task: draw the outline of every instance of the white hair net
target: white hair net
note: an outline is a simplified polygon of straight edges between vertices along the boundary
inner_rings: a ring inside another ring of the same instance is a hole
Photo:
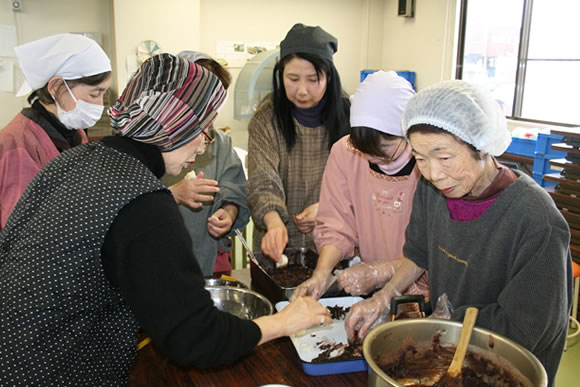
[[[511,141],[511,135],[507,128],[505,117],[498,104],[486,90],[464,81],[456,80],[443,82],[422,90],[410,99],[403,114],[401,122],[405,136],[411,126],[419,124],[428,124],[442,129],[453,134],[464,141],[472,145],[478,150],[497,157],[506,151]]]
[[[350,121],[351,127],[362,126],[371,128],[379,131],[385,133],[400,137],[404,136],[401,126],[401,116],[406,105],[409,100],[415,93],[410,83],[406,80],[398,75],[393,71],[378,71],[367,76],[351,98]]]

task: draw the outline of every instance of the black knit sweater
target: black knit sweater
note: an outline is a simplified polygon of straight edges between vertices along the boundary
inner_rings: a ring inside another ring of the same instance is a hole
[[[191,365],[204,368],[230,363],[257,345],[262,335],[256,324],[219,311],[214,306],[209,294],[204,288],[204,278],[192,252],[192,243],[177,206],[169,191],[158,191],[142,195],[131,202],[120,211],[108,232],[102,249],[103,263],[107,277],[114,286],[118,287],[122,296],[130,307],[141,327],[151,338],[155,346],[170,359],[181,365]],[[106,145],[133,156],[145,164],[158,178],[165,173],[163,159],[157,147],[120,137],[105,137],[102,142]]]

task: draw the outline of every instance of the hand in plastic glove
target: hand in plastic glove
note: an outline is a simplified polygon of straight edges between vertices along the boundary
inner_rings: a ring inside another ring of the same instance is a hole
[[[260,344],[282,336],[288,336],[313,326],[332,323],[332,319],[329,310],[314,299],[310,297],[299,297],[292,301],[282,310],[274,315],[259,317],[253,321],[259,326],[262,333]]]
[[[396,265],[387,261],[369,265],[363,262],[356,264],[349,268],[344,270],[338,270],[336,274],[339,285],[348,293],[355,296],[367,294],[378,288],[382,288],[386,282],[392,278],[396,270]],[[398,259],[395,263],[399,263]]]
[[[315,221],[319,206],[319,203],[314,203],[305,209],[300,213],[293,216],[293,219],[296,225],[297,229],[301,232],[306,234],[312,232],[317,222]]]
[[[184,179],[168,188],[170,190],[175,200],[178,204],[182,204],[194,209],[200,208],[204,202],[212,201],[215,198],[211,194],[219,192],[218,182],[215,180],[207,179],[203,179],[204,173],[200,172],[195,179],[188,180]]]
[[[346,316],[345,324],[349,341],[354,342],[357,336],[360,341],[362,341],[377,319],[382,315],[386,317],[390,310],[390,301],[393,296],[401,296],[402,290],[406,289],[424,273],[424,269],[419,268],[413,261],[403,258],[394,276],[386,284],[384,288],[377,292],[372,297],[354,305]]]
[[[296,288],[291,297],[291,300],[301,296],[310,296],[318,300],[328,289],[332,283],[334,276],[330,273],[324,273],[320,270],[315,270],[312,277],[302,283]]]
[[[378,292],[372,297],[357,303],[352,306],[346,316],[345,321],[346,330],[349,343],[353,343],[357,341],[363,342],[364,338],[371,328],[383,322],[387,321],[387,317],[391,308],[386,300],[391,298],[382,292]]]

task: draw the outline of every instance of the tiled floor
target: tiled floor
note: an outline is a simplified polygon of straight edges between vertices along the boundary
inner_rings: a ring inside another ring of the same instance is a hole
[[[567,351],[565,351],[556,376],[556,387],[576,387],[580,386],[580,337],[578,336],[569,342]]]

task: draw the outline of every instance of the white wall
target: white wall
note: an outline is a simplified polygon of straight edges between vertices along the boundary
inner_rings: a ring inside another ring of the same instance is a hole
[[[127,81],[127,59],[133,57],[140,42],[149,39],[155,40],[164,52],[176,53],[184,49],[198,49],[214,56],[217,40],[267,41],[280,42],[293,24],[300,22],[310,25],[319,25],[338,38],[338,51],[335,55],[335,63],[346,91],[353,94],[359,83],[361,69],[373,69],[413,70],[417,73],[418,89],[453,76],[455,20],[457,0],[416,0],[415,18],[397,17],[397,0],[163,0],[24,0],[21,13],[12,12],[9,1],[3,0],[0,4],[0,24],[18,26],[19,44],[51,34],[62,32],[95,31],[103,33],[103,45],[113,62],[114,77],[113,90],[122,90]],[[233,98],[229,98],[216,122],[216,126],[231,126],[235,145],[246,149],[248,120],[233,120]],[[25,105],[25,98],[17,98],[11,93],[0,93],[0,129]],[[233,77],[232,92],[240,68],[230,68]],[[19,88],[22,79],[19,73],[14,88]]]
[[[456,33],[457,6],[458,0],[415,0],[415,16],[411,18],[397,16],[397,0],[385,0],[384,15],[384,33],[382,65],[383,69],[416,71],[416,85],[418,90],[438,82],[454,78],[455,49],[454,40]]]
[[[111,0],[22,0],[23,7],[21,11],[13,12],[10,1],[4,0],[0,2],[0,25],[16,26],[18,45],[53,34],[68,32],[102,32],[104,50],[112,57],[113,51],[112,20],[111,14],[112,10]],[[4,57],[0,60],[13,61],[15,70],[14,93],[0,92],[0,128],[4,127],[23,107],[27,106],[26,97],[15,98],[15,93],[19,88],[23,80],[15,59]]]
[[[193,48],[199,47],[200,41],[200,0],[113,0],[113,7],[115,39],[116,64],[115,68],[118,78],[117,87],[121,92],[128,80],[127,67],[127,61],[134,59],[138,44],[145,40],[154,40],[159,44],[161,51],[175,54],[186,47]]]
[[[353,93],[358,85],[360,76],[359,71],[364,67],[363,46],[362,41],[368,30],[366,21],[368,13],[366,7],[368,3],[381,5],[384,0],[257,0],[201,0],[201,50],[211,55],[215,55],[216,41],[221,40],[266,41],[279,43],[294,24],[299,22],[309,25],[319,25],[338,39],[338,50],[334,57],[335,64],[340,75],[343,86],[348,93]],[[216,126],[231,126],[234,145],[247,149],[247,130],[248,120],[233,120],[233,114],[233,93],[218,116]],[[240,71],[239,67],[230,69],[233,79],[231,92]],[[381,41],[381,29],[376,28],[376,33]]]
[[[359,70],[376,69],[382,68],[383,54],[383,43],[385,38],[384,34],[385,24],[385,7],[387,0],[368,0],[363,2],[361,15],[362,25],[362,39],[360,43],[361,65]]]
[[[348,93],[353,93],[358,85],[360,76],[358,72],[370,62],[379,65],[381,58],[383,0],[212,0],[165,0],[162,8],[158,0],[113,0],[114,5],[117,69],[120,90],[125,84],[127,79],[126,64],[127,56],[134,54],[135,48],[141,40],[154,39],[164,52],[176,53],[184,49],[197,49],[216,56],[216,42],[220,40],[266,41],[279,43],[291,27],[298,22],[310,25],[319,25],[336,37],[339,42],[335,62],[345,89]],[[215,122],[218,127],[231,126],[234,146],[247,148],[247,130],[248,120],[234,120],[233,115],[233,96],[230,97]],[[230,91],[234,88],[240,68],[230,68],[233,79]]]

